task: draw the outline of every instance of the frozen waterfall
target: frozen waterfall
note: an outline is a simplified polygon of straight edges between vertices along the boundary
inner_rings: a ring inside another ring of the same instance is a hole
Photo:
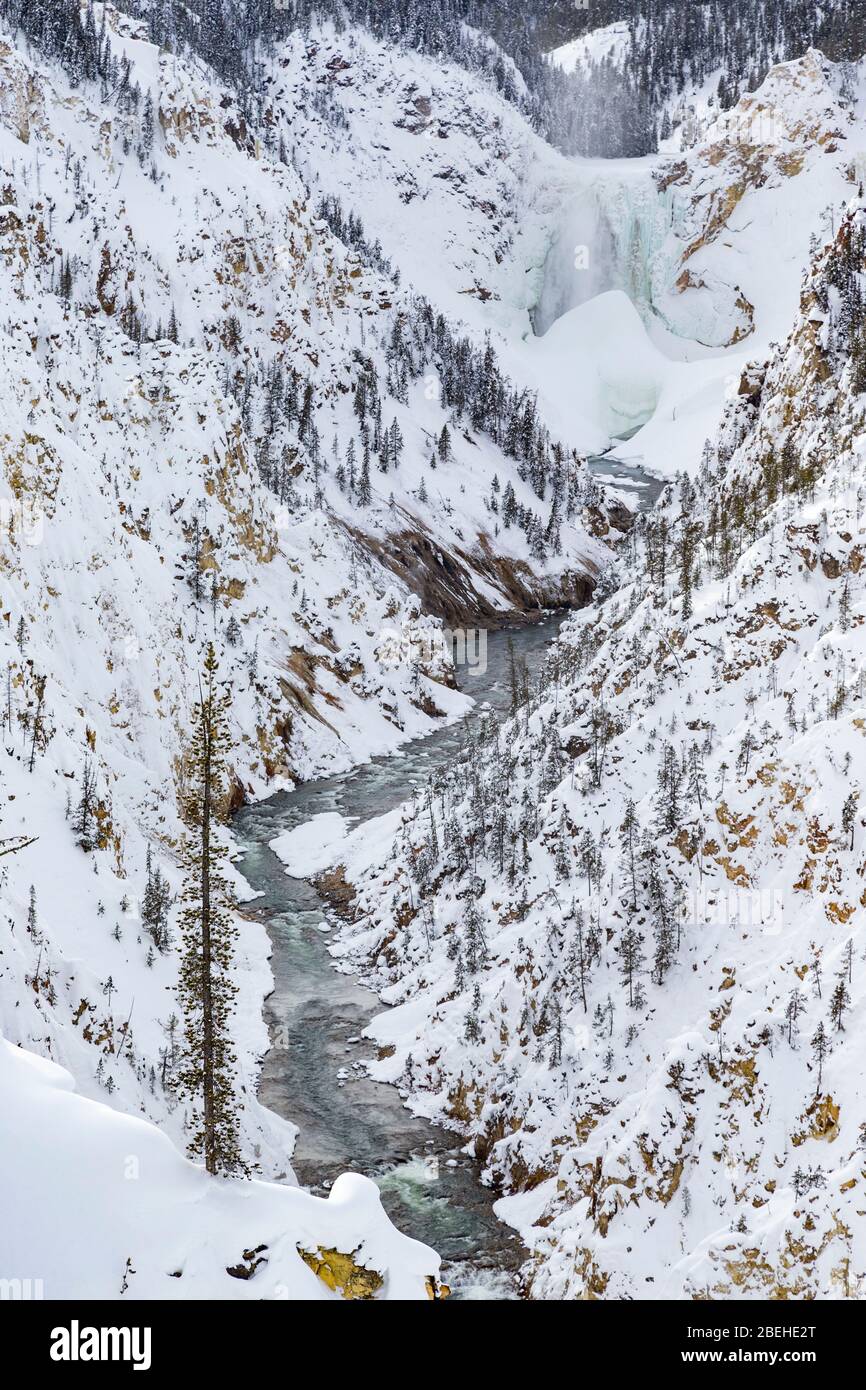
[[[652,160],[576,162],[574,183],[551,230],[532,322],[535,335],[532,356],[539,370],[541,390],[561,419],[576,428],[582,420],[608,440],[625,438],[650,420],[658,406],[669,363],[647,334],[663,320],[656,301],[662,299],[681,246],[670,234],[674,212],[672,196],[656,187]]]
[[[630,298],[646,324],[655,311],[654,298],[656,289],[663,290],[668,257],[676,254],[667,242],[672,220],[672,203],[668,193],[659,191],[653,179],[651,161],[615,161],[613,170],[577,166],[579,186],[566,201],[549,243],[538,300],[531,315],[535,333],[542,336],[565,313],[607,291],[620,290]]]

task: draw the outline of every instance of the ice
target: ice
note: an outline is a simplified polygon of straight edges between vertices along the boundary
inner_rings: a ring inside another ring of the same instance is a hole
[[[585,160],[575,161],[576,193],[566,201],[550,242],[544,266],[542,288],[532,316],[535,332],[542,336],[562,314],[608,290],[620,289],[632,300],[647,325],[657,311],[656,301],[669,278],[671,250],[667,238],[674,216],[673,192],[658,190],[653,179],[654,160],[647,159],[603,161]]]
[[[669,364],[651,343],[634,305],[622,290],[610,290],[570,310],[558,318],[545,335],[530,345],[544,397],[563,418],[563,423],[575,424],[578,415],[606,437],[618,437],[649,420],[656,407]]]

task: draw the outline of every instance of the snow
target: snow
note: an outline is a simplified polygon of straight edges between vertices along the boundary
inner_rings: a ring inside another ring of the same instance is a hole
[[[107,37],[158,105],[152,176],[134,155],[141,122],[86,82],[72,89],[65,73],[8,33],[0,51],[0,157],[4,172],[0,282],[1,507],[3,531],[4,836],[36,837],[20,855],[4,858],[0,897],[0,1032],[9,1043],[53,1060],[75,1079],[77,1115],[91,1118],[94,1172],[103,1133],[111,1156],[112,1117],[135,1115],[168,1183],[159,1251],[172,1231],[171,1172],[187,1175],[188,1116],[172,1089],[171,1028],[177,1001],[178,796],[203,650],[214,638],[231,700],[233,793],[250,800],[365,762],[464,714],[471,701],[451,684],[450,660],[435,639],[441,626],[389,564],[395,537],[422,538],[444,563],[459,549],[468,591],[503,613],[513,600],[488,567],[493,554],[545,589],[601,568],[609,549],[575,518],[563,527],[563,554],[534,562],[517,527],[501,534],[489,504],[493,476],[547,519],[531,486],[489,440],[460,431],[426,380],[411,383],[405,402],[384,393],[385,426],[398,419],[405,439],[401,468],[387,479],[373,466],[373,505],[361,516],[335,482],[336,463],[358,431],[351,401],[363,356],[386,378],[384,347],[410,295],[330,234],[296,165],[232,135],[240,112],[203,64],[159,52],[133,23],[108,6]],[[267,933],[258,916],[242,914],[234,970],[238,992],[234,1031],[245,1152],[254,1153],[262,1175],[294,1184],[290,1161],[296,1128],[260,1106],[255,1091],[268,1037],[261,1006],[272,987]],[[312,457],[283,421],[263,427],[261,400],[243,406],[243,377],[276,365],[314,381],[321,500],[316,495]],[[173,895],[170,948],[156,950],[141,915],[148,852]],[[86,852],[76,843],[73,821],[88,757],[98,780],[99,846]],[[476,135],[489,142],[490,191],[502,142],[485,127],[496,101],[463,73],[461,90],[472,96]],[[107,1242],[93,1250],[92,1288],[118,1292],[125,1257]],[[263,441],[290,474],[293,497],[280,501],[259,477]],[[22,1166],[55,1128],[48,1108],[28,1112],[21,1145]],[[452,458],[428,472],[432,443],[447,422],[453,430]],[[32,753],[32,718],[40,676],[46,678],[43,743]],[[393,53],[396,83],[436,66]],[[248,1286],[209,1270],[205,1287],[238,1297]],[[87,1210],[85,1177],[79,1192],[59,1184],[55,1214],[60,1232],[62,1195]],[[205,537],[195,582],[192,538],[197,524]],[[74,272],[69,300],[57,292],[63,263]],[[154,335],[175,311],[179,341]],[[543,146],[511,115],[530,151]],[[145,327],[144,342],[128,327],[133,310]],[[27,926],[31,887],[35,889],[36,931]],[[461,266],[451,302],[464,306]],[[312,1277],[304,1266],[291,1288],[307,1287]],[[252,896],[236,875],[239,904]],[[218,1230],[220,1202],[207,1198]],[[477,228],[491,220],[478,205]]]
[[[385,1214],[374,1182],[349,1173],[336,1180],[326,1200],[273,1184],[215,1179],[182,1158],[169,1140],[150,1124],[78,1096],[68,1071],[0,1039],[0,1106],[14,1143],[3,1144],[0,1154],[0,1192],[15,1195],[3,1205],[3,1278],[36,1281],[46,1299],[224,1299],[339,1300],[301,1259],[297,1249],[354,1251],[356,1263],[384,1275],[381,1297],[386,1300],[426,1299],[425,1279],[438,1275],[439,1257],[422,1244],[396,1232]],[[261,1262],[249,1278],[229,1275],[228,1270],[251,1265],[243,1252],[254,1251]],[[33,1143],[34,1135],[50,1135],[51,1143]]]
[[[306,878],[321,872],[335,863],[348,832],[349,824],[346,818],[336,812],[325,812],[316,815],[303,824],[284,832],[270,842],[269,846],[285,865],[287,874],[297,878]]]
[[[542,400],[565,437],[586,436],[590,428],[597,431],[598,447],[644,424],[655,413],[668,364],[651,342],[631,300],[621,291],[608,291],[561,315],[543,336],[527,342],[527,357],[532,366]]]
[[[850,194],[850,167],[865,139],[862,102],[854,113],[839,102],[840,71],[815,52],[773,70],[754,96],[744,98],[723,123],[710,124],[680,163],[662,156],[631,160],[574,160],[575,193],[565,200],[547,252],[537,326],[549,328],[549,322],[608,289],[623,290],[633,301],[654,344],[671,365],[656,363],[651,371],[660,383],[653,415],[638,435],[614,452],[667,475],[695,469],[704,439],[710,437],[747,361],[759,358],[789,330],[798,306],[801,274],[813,233],[826,238],[832,222],[825,209],[842,204]],[[588,450],[597,448],[597,414],[582,434],[578,417],[572,428]],[[551,403],[555,412],[570,395],[560,387]],[[726,198],[732,202],[731,212],[721,221],[717,211]],[[557,385],[569,376],[554,370],[550,377]],[[622,340],[631,355],[634,334]]]
[[[132,1297],[331,1297],[295,1252],[298,1241],[357,1249],[388,1277],[385,1297],[420,1296],[436,1256],[393,1232],[364,1179],[340,1178],[326,1203],[290,1186],[294,1129],[255,1101],[260,1060],[269,1043],[261,1006],[272,985],[267,934],[257,918],[240,917],[236,1032],[245,1144],[282,1184],[214,1184],[183,1158],[187,1116],[161,1078],[177,976],[177,951],[153,952],[140,916],[147,850],[177,894],[177,796],[202,650],[213,636],[232,695],[235,794],[252,800],[363,763],[466,713],[470,700],[450,686],[448,661],[392,661],[390,641],[422,646],[439,628],[387,559],[405,533],[447,558],[462,555],[473,594],[502,614],[510,596],[483,565],[485,547],[548,595],[571,574],[591,577],[610,563],[610,547],[578,518],[562,527],[563,553],[534,561],[518,531],[500,529],[489,504],[493,475],[546,521],[547,511],[513,462],[482,436],[454,430],[453,458],[429,473],[430,446],[448,420],[431,375],[385,406],[406,440],[399,472],[373,475],[374,505],[362,516],[336,485],[332,438],[342,459],[356,428],[351,401],[361,355],[385,372],[385,345],[414,288],[482,345],[488,332],[503,364],[567,447],[635,461],[662,475],[698,471],[704,440],[735,429],[742,374],[796,323],[810,235],[829,242],[864,161],[864,65],[853,110],[842,100],[841,70],[814,53],[774,70],[724,129],[707,121],[692,149],[635,161],[568,160],[545,145],[520,114],[469,73],[327,23],[289,39],[266,77],[269,125],[289,146],[288,162],[232,138],[233,101],[201,64],[162,54],[109,6],[109,37],[159,104],[154,180],[123,144],[138,137],[135,120],[7,36],[0,55],[0,156],[4,172],[0,314],[2,452],[4,806],[2,835],[37,839],[4,863],[0,891],[0,1103],[19,1144],[0,1155],[11,1277],[44,1277],[51,1296],[118,1297],[128,1257]],[[540,1292],[571,1288],[567,1253],[585,1227],[580,1165],[633,1158],[647,1132],[671,1162],[685,1131],[666,1129],[668,1062],[694,1067],[709,1038],[705,993],[718,992],[718,966],[736,958],[738,1001],[726,1027],[744,1037],[779,1021],[779,989],[807,957],[817,909],[796,897],[797,854],[781,854],[764,822],[752,871],[798,909],[780,941],[749,921],[746,945],[708,910],[676,1027],[664,1008],[646,1027],[648,1064],[637,1063],[580,1149],[560,1156],[567,1196],[554,1202],[548,1179],[500,1207],[545,1254]],[[825,708],[824,670],[862,665],[858,624],[820,636],[836,597],[830,577],[797,553],[827,541],[828,570],[857,544],[863,452],[850,428],[838,447],[846,462],[793,518],[780,514],[726,583],[706,581],[695,590],[695,657],[682,653],[695,715],[708,711],[720,730],[714,763],[734,763],[752,708],[713,663],[752,666],[750,601],[787,605],[780,687]],[[396,1081],[411,1046],[442,1044],[440,1087],[412,1102],[439,1119],[467,1063],[463,1005],[441,1008],[438,989],[452,967],[438,959],[378,983],[396,1008],[376,1027],[398,1050],[377,1072]],[[368,897],[393,897],[394,839],[412,833],[413,815],[401,810],[359,829],[330,814],[273,842],[289,873],[310,874],[343,861]],[[831,822],[862,750],[856,723],[824,718],[787,742],[773,785],[799,787],[797,821]],[[668,1289],[676,1295],[716,1278],[720,1238],[745,1246],[718,1213],[709,1101],[690,1142],[700,1154],[685,1256],[673,1208],[658,1223]],[[761,1057],[761,1090],[778,1110],[767,1136],[749,1118],[765,1184],[751,1237],[776,1252],[792,1220],[790,1150],[781,1180],[769,1160],[801,1120],[802,1062]],[[278,363],[314,380],[323,461],[316,500],[310,453],[282,423],[270,429],[224,379]],[[683,691],[647,691],[632,706],[628,683],[608,699],[630,722],[617,750],[639,802],[651,796],[643,761],[655,717],[679,717]],[[339,194],[402,276],[364,266],[315,214],[319,194]],[[833,1192],[852,1179],[859,1072],[847,1058],[832,1081],[845,1115],[832,1172]],[[620,619],[631,640],[666,626],[656,661],[663,672],[679,619],[671,594]],[[70,825],[88,756],[97,774],[101,847],[82,851]],[[513,1140],[526,1162],[548,1163],[544,1068],[528,1063],[537,1134]],[[289,467],[298,496],[285,506],[260,480],[258,460],[264,437]],[[523,931],[538,946],[548,926],[536,915],[502,928],[503,1003],[514,1005],[508,969]],[[564,68],[625,43],[624,25],[610,25],[554,56]],[[117,322],[130,303],[154,326],[176,312],[180,339],[137,342]],[[365,965],[380,929],[366,920],[334,946],[337,966]],[[615,1220],[607,1249],[611,1291],[651,1276],[629,1260]],[[191,531],[197,520],[209,534],[201,578],[217,592],[191,600]],[[761,442],[782,436],[786,381],[797,400],[803,383],[783,358],[772,394],[779,409]],[[30,763],[37,682],[46,673],[45,743]],[[224,1273],[260,1242],[269,1259],[249,1282]],[[784,731],[783,695],[757,686],[761,717]],[[547,892],[551,856],[533,843],[527,883]],[[846,933],[821,917],[826,964],[836,970]],[[770,816],[759,788],[738,785],[738,814]],[[577,824],[585,810],[580,779],[559,795]],[[329,120],[311,100],[325,82],[342,119]],[[823,1162],[822,1140],[805,1139],[793,1161]],[[57,293],[62,260],[75,265],[71,301]],[[593,611],[573,625],[574,642],[606,621]],[[857,885],[842,862],[836,887],[855,903]],[[612,833],[620,804],[594,810]],[[816,1263],[822,1294],[832,1285],[824,1254]],[[746,1137],[732,1164],[752,1173]],[[37,932],[27,927],[31,884],[36,890]],[[619,661],[616,639],[603,629],[611,666]],[[749,131],[756,120],[772,137],[756,145]],[[593,677],[608,683],[604,651]]]
[[[552,63],[566,73],[572,73],[584,66],[610,58],[614,64],[619,64],[625,56],[629,46],[629,24],[625,21],[617,21],[611,24],[594,29],[578,38],[552,50],[548,56]]]
[[[323,24],[312,46],[290,43],[273,84],[299,147],[319,151],[309,179],[354,206],[405,278],[478,335],[490,330],[509,373],[537,389],[551,424],[585,452],[599,452],[619,431],[590,365],[577,380],[535,341],[569,311],[613,290],[629,295],[661,356],[688,369],[653,364],[661,389],[644,381],[649,359],[630,327],[627,351],[639,354],[640,397],[656,405],[655,418],[617,453],[662,474],[693,468],[745,366],[786,333],[797,310],[800,276],[813,230],[821,227],[823,211],[850,195],[849,166],[864,146],[863,103],[853,112],[840,104],[841,70],[814,53],[773,69],[756,94],[745,97],[721,127],[709,114],[691,150],[637,159],[565,159],[541,142],[507,103],[472,84],[465,74],[416,55],[401,55],[364,35],[337,36]],[[325,129],[310,118],[306,93],[337,55],[348,64],[331,90],[346,124]],[[585,52],[597,56],[627,41],[627,26],[620,22],[590,33],[552,56],[569,70]],[[580,361],[593,356],[597,317],[589,317]],[[576,328],[562,346],[570,361],[580,348]],[[717,211],[729,195],[735,199],[729,217],[718,220]],[[631,402],[625,414],[634,423],[642,414]],[[430,114],[419,113],[415,100],[429,100]],[[480,285],[490,298],[468,292]]]
[[[370,1071],[405,1088],[412,1110],[457,1127],[483,1157],[490,1181],[505,1186],[496,1213],[517,1227],[533,1255],[527,1270],[534,1298],[859,1298],[866,1272],[862,1211],[863,1066],[858,1046],[866,991],[859,928],[863,904],[862,752],[864,672],[864,415],[844,364],[814,347],[815,301],[839,253],[838,245],[819,254],[791,332],[744,391],[730,397],[700,489],[682,516],[675,488],[663,504],[671,544],[678,524],[706,525],[721,488],[754,487],[772,449],[788,436],[796,458],[815,462],[816,482],[759,507],[756,524],[742,527],[726,574],[702,545],[690,616],[674,573],[659,583],[629,557],[620,559],[618,592],[559,633],[574,662],[465,767],[455,769],[431,801],[416,796],[391,822],[392,852],[383,854],[383,826],[345,857],[356,909],[330,948],[343,969],[356,969],[390,1007],[367,1029],[389,1052]],[[662,980],[650,959],[641,977],[645,995],[631,1008],[622,975],[622,933],[634,921],[652,956],[660,892],[681,902],[681,942]],[[662,827],[668,800],[656,777],[666,744],[678,759],[697,748],[707,785],[687,792],[676,832]],[[642,829],[638,863],[657,863],[661,890],[639,886],[636,910],[620,836],[630,798]],[[586,1007],[576,972],[578,910],[584,934],[598,926],[598,956],[588,970]],[[602,711],[614,724],[604,777],[591,777],[592,726]],[[473,897],[483,923],[488,960],[473,967],[467,917]],[[841,1027],[830,1018],[829,1000],[842,981],[851,997]],[[813,1039],[823,1023],[831,1050],[818,1074]],[[842,806],[853,795],[857,813],[846,831]],[[504,864],[496,849],[504,812]],[[864,220],[856,199],[845,222]]]

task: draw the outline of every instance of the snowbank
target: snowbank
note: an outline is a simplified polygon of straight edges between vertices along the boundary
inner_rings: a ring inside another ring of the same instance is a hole
[[[51,1143],[5,1143],[0,1150],[0,1190],[5,1194],[0,1279],[41,1281],[42,1296],[51,1299],[206,1299],[334,1299],[342,1297],[313,1272],[297,1251],[337,1251],[353,1256],[356,1267],[383,1276],[376,1296],[388,1301],[431,1297],[426,1284],[438,1274],[439,1258],[431,1249],[397,1232],[384,1213],[376,1186],[365,1177],[342,1175],[324,1200],[298,1190],[257,1181],[217,1180],[186,1160],[154,1126],[77,1095],[69,1072],[0,1038],[0,1106],[8,1136],[50,1135]]]
[[[285,866],[287,874],[292,877],[303,878],[319,873],[334,864],[348,833],[349,821],[338,812],[326,812],[312,817],[309,821],[285,832],[271,841],[269,846]]]

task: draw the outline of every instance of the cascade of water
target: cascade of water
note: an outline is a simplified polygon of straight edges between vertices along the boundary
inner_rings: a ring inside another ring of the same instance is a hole
[[[567,205],[550,245],[545,262],[541,294],[532,316],[534,331],[540,336],[567,311],[612,288],[617,287],[617,251],[614,233],[596,195],[595,184],[583,190]]]
[[[649,167],[639,170],[588,171],[587,180],[566,203],[550,242],[544,268],[541,291],[531,318],[536,335],[541,336],[566,312],[608,290],[620,289],[631,299],[646,324],[657,311],[656,301],[667,287],[680,247],[670,235],[675,213],[672,190],[658,190]]]

